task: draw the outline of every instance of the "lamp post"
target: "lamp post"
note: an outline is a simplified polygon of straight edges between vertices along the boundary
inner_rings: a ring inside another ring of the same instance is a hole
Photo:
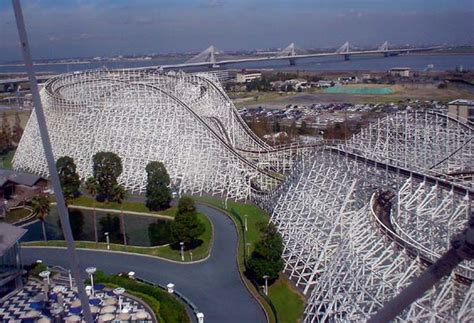
[[[245,232],[249,231],[248,230],[248,226],[247,221],[248,216],[246,213],[244,216],[244,220]]]
[[[122,310],[122,299],[121,295],[125,292],[125,289],[120,287],[119,288],[115,288],[113,291],[114,294],[118,296],[119,309],[121,313]]]
[[[109,232],[105,232],[104,234],[106,239],[107,249],[108,250],[110,250],[110,245]]]
[[[71,272],[71,270],[68,270],[69,283],[71,291],[73,290],[73,282]]]
[[[90,276],[92,289],[91,292],[92,292],[92,296],[94,296],[94,286],[93,275],[96,271],[96,268],[94,267],[89,267],[85,269],[86,273]]]
[[[50,279],[49,279],[51,272],[47,270],[40,272],[39,275],[42,279],[43,278],[44,287],[44,291],[45,295],[47,295],[49,290]]]
[[[193,261],[193,254],[194,253],[190,252],[190,260]]]
[[[51,272],[47,270],[40,272],[39,275],[41,278],[46,279],[48,286],[50,283],[50,279],[49,279]]]
[[[181,252],[181,259],[182,261],[186,260],[184,258],[184,242],[180,242]]]
[[[265,295],[269,296],[268,295],[268,280],[269,276],[268,275],[264,275],[263,277],[265,281],[265,287],[264,289]]]
[[[251,243],[249,242],[246,243],[247,251],[247,257],[251,256],[250,255],[250,249]]]
[[[64,306],[64,302],[63,293],[67,292],[65,287],[61,285],[58,285],[53,288],[53,290],[56,294],[57,292],[57,300],[60,307],[62,307]]]

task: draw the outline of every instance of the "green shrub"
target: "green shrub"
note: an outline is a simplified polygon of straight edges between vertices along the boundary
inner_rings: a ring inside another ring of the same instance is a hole
[[[173,323],[190,322],[185,307],[180,302],[166,292],[157,287],[138,282],[125,277],[106,275],[102,272],[98,271],[94,276],[95,283],[114,284],[125,288],[127,292],[135,292],[147,295],[159,302],[159,316],[167,323]]]
[[[47,270],[47,266],[46,265],[42,263],[39,263],[35,265],[31,271],[30,274],[36,277],[39,277],[39,273],[41,273],[43,271]]]

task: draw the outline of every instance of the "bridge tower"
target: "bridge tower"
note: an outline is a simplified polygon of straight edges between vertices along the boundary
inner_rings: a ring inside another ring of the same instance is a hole
[[[186,63],[209,63],[210,67],[214,66],[217,62],[216,55],[223,53],[214,46],[212,44],[210,47],[186,61]]]
[[[307,52],[302,49],[297,47],[293,41],[291,44],[290,44],[282,50],[276,55],[279,57],[289,57],[289,61],[290,65],[295,65],[296,63],[296,58],[290,58],[301,54],[305,54]]]
[[[344,54],[344,55],[344,60],[349,60],[350,56],[349,54],[345,54],[343,53],[349,53],[350,51],[350,46],[349,42],[345,42],[336,52],[336,53],[343,54]]]
[[[381,45],[379,46],[377,50],[383,52],[384,56],[384,57],[388,57],[389,55],[389,53],[387,51],[389,50],[389,46],[388,41],[386,41]]]

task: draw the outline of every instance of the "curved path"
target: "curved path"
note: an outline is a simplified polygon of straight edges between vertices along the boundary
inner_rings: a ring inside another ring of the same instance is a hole
[[[194,264],[177,264],[155,258],[137,255],[87,250],[77,250],[82,268],[94,266],[108,273],[135,271],[136,275],[147,280],[164,285],[170,282],[176,284],[176,289],[193,302],[205,316],[205,322],[266,322],[266,317],[261,307],[248,291],[241,280],[237,266],[237,233],[233,221],[221,211],[202,205],[198,205],[198,210],[206,214],[212,222],[214,227],[214,241],[211,256],[207,261]],[[69,265],[65,249],[58,249],[35,247],[22,248],[22,261],[27,264],[39,259],[50,265],[60,265],[68,269]]]

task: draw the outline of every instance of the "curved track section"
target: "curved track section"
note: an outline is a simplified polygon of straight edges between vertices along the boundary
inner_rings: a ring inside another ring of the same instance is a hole
[[[73,157],[77,164],[80,176],[85,179],[92,174],[92,156],[98,151],[113,151],[122,158],[124,170],[120,180],[129,190],[143,192],[146,185],[145,165],[150,161],[159,160],[164,162],[175,186],[182,192],[194,194],[206,193],[241,199],[249,198],[253,190],[262,193],[268,192],[283,179],[280,174],[259,168],[258,164],[243,157],[235,148],[237,142],[241,148],[254,149],[258,146],[241,126],[233,110],[233,106],[223,105],[221,101],[213,101],[209,93],[213,91],[199,77],[182,74],[163,75],[154,73],[109,71],[101,71],[65,75],[48,82],[41,93],[55,157],[67,155]],[[46,176],[47,169],[39,139],[36,117],[33,113],[28,123],[14,159],[14,167]],[[210,117],[215,117],[217,108],[222,109],[219,121],[225,128],[226,136],[208,121]]]
[[[470,126],[446,115],[432,112],[411,112],[391,114],[363,129],[345,144],[344,149],[354,152],[375,160],[387,162],[397,166],[415,169],[424,172],[446,177],[451,177],[451,180],[457,180],[456,176],[448,176],[449,173],[468,173],[474,171],[474,129]],[[473,182],[464,182],[468,185],[473,186]]]
[[[469,216],[473,191],[451,182],[408,169],[377,161],[352,153],[334,148],[326,147],[299,162],[294,168],[287,181],[278,188],[278,193],[272,196],[272,203],[261,204],[273,214],[271,218],[282,234],[285,244],[284,256],[285,270],[308,297],[304,320],[308,322],[328,322],[365,321],[440,256],[448,248],[446,231],[459,233]],[[469,322],[473,319],[474,291],[472,280],[474,276],[474,264],[462,263],[449,278],[443,280],[410,307],[399,317],[398,321]],[[389,192],[387,200],[389,204],[378,198],[380,192]]]

